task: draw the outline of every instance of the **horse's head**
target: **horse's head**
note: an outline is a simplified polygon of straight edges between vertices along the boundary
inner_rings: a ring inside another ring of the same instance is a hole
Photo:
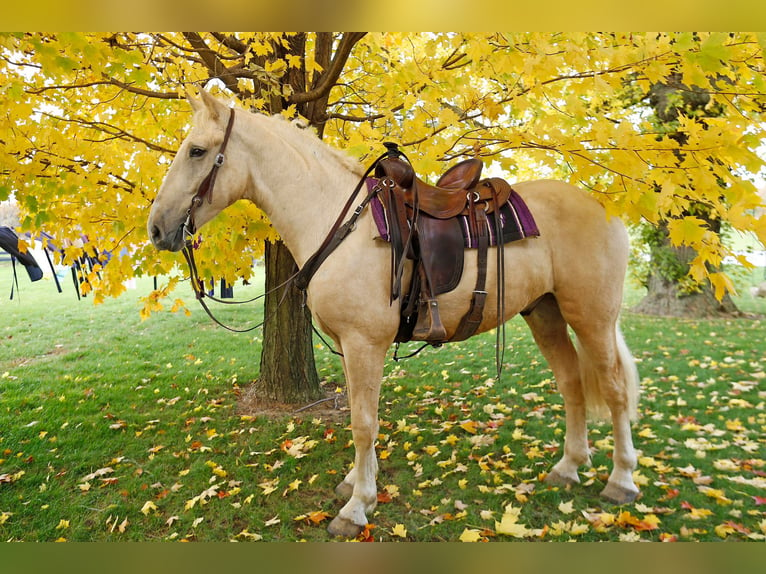
[[[149,236],[153,244],[160,250],[178,251],[183,248],[189,211],[201,185],[211,174],[225,136],[230,110],[226,105],[203,90],[199,99],[190,95],[188,99],[194,111],[192,129],[181,145],[169,169],[152,206],[147,225]],[[229,142],[226,149],[225,162],[216,171],[214,183],[201,200],[197,200],[193,213],[193,227],[198,229],[242,196],[247,184],[247,177],[241,157],[242,151],[237,149]]]

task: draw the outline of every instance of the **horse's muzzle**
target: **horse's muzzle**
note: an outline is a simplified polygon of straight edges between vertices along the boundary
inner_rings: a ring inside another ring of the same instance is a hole
[[[184,245],[184,226],[183,224],[176,228],[171,233],[166,233],[157,225],[155,224],[150,227],[150,237],[153,244],[158,250],[166,250],[174,252],[180,251]]]

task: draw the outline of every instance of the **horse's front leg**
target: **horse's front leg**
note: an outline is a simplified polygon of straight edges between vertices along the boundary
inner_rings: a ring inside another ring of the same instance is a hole
[[[377,502],[376,478],[378,467],[374,448],[378,432],[378,412],[379,394],[385,358],[386,347],[367,344],[350,345],[343,343],[344,362],[351,412],[351,425],[355,451],[354,467],[335,491],[343,497],[350,497],[337,516],[329,525],[328,530],[331,534],[348,538],[356,537],[364,528],[368,521],[368,514],[374,510]]]

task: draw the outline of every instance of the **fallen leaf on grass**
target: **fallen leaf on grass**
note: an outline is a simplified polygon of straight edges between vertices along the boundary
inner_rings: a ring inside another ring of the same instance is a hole
[[[732,504],[732,500],[726,497],[724,491],[720,489],[716,489],[705,486],[699,486],[698,489],[699,491],[709,497],[714,499],[718,504],[723,505],[727,505]]]
[[[316,525],[320,524],[322,522],[331,516],[330,514],[324,511],[316,511],[306,514],[296,516],[293,520],[297,522],[304,521],[312,523]]]
[[[406,527],[402,524],[396,524],[392,530],[391,532],[392,536],[398,536],[396,537],[406,538],[407,534],[407,532]]]
[[[480,542],[483,538],[480,530],[476,529],[470,529],[466,528],[461,534],[458,541],[465,542]]]
[[[152,511],[156,512],[159,508],[151,501],[146,501],[142,508],[141,507],[141,511],[146,517]]]
[[[689,512],[685,517],[695,520],[700,520],[705,518],[713,514],[711,510],[704,508],[697,508],[685,501],[681,505],[682,508],[688,510]]]
[[[87,475],[81,479],[82,482],[86,482],[114,472],[113,468],[108,466],[97,470]]]
[[[524,538],[534,536],[540,536],[543,531],[539,529],[530,529],[525,525],[518,522],[521,509],[510,504],[506,507],[500,522],[495,521],[495,530],[497,534],[509,535],[518,538]]]
[[[462,429],[471,434],[476,434],[478,429],[477,430],[477,425],[476,421],[470,420],[459,425]]]
[[[573,501],[572,501],[565,503],[561,502],[558,506],[559,511],[565,514],[570,514],[574,512],[575,510],[574,508]]]
[[[242,538],[254,541],[260,541],[263,537],[259,534],[255,533],[251,533],[246,529],[241,531],[241,532],[235,536],[238,538]]]
[[[652,514],[646,515],[643,519],[633,516],[629,511],[623,511],[617,517],[616,522],[619,526],[632,528],[637,531],[649,531],[658,529],[661,521],[656,515]]]
[[[371,531],[377,527],[373,524],[367,524],[362,532],[357,536],[356,540],[363,542],[374,542],[374,537]]]

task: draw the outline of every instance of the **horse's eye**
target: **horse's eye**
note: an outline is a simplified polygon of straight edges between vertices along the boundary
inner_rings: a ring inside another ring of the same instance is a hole
[[[189,157],[193,158],[197,158],[201,157],[205,155],[206,151],[204,148],[196,147],[191,147],[189,153]]]

